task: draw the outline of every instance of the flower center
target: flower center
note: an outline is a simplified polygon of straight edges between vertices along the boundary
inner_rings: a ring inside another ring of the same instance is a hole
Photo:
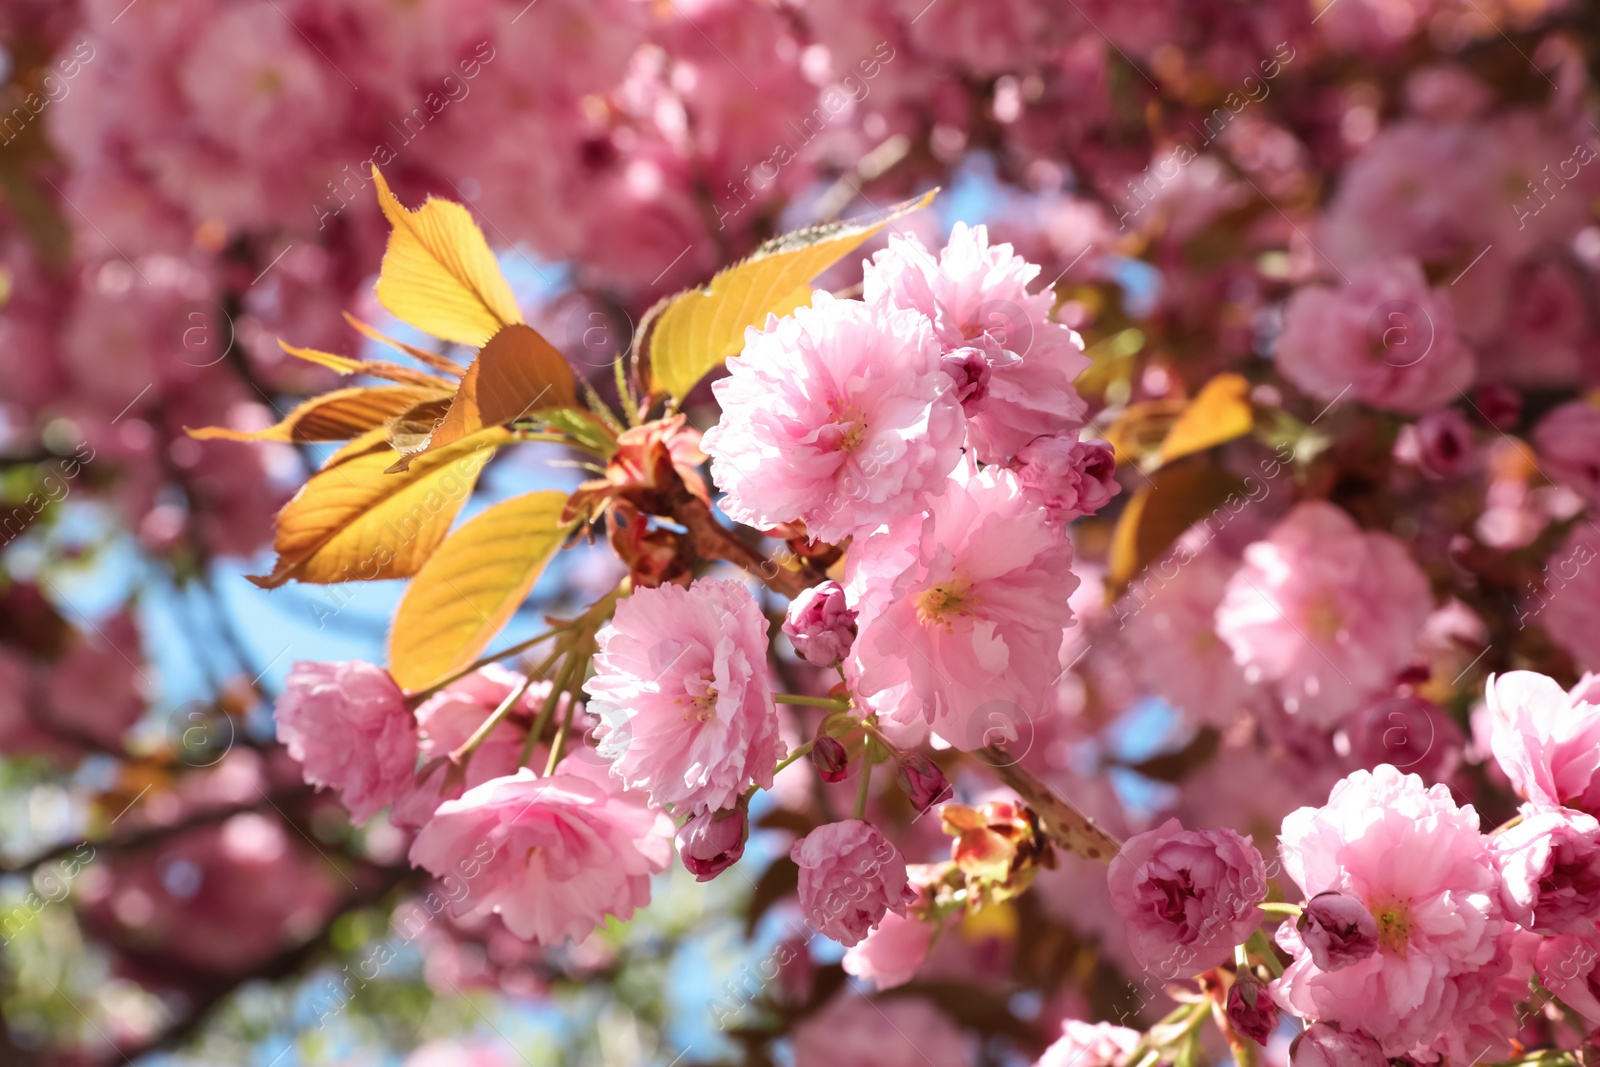
[[[687,705],[685,719],[689,721],[706,722],[715,716],[719,695],[713,684],[715,678],[709,670],[705,670],[696,675],[685,679],[685,695],[674,702],[681,705]]]
[[[865,435],[866,423],[864,414],[858,405],[835,399],[830,406],[832,422],[823,429],[821,437],[825,446],[835,451],[852,452],[860,445]]]
[[[956,579],[931,586],[921,593],[917,600],[918,619],[924,624],[942,624],[949,630],[953,618],[969,612],[976,603],[965,581]]]
[[[1337,604],[1332,597],[1325,596],[1317,599],[1310,606],[1305,617],[1308,628],[1314,636],[1324,639],[1333,639],[1344,627],[1344,620]]]
[[[1373,903],[1368,907],[1378,926],[1378,939],[1380,947],[1397,955],[1405,956],[1411,925],[1411,918],[1408,907],[1401,902],[1390,900]]]

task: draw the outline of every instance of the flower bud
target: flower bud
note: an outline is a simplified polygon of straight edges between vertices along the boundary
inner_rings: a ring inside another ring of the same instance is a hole
[[[1473,427],[1462,413],[1454,409],[1444,409],[1423,415],[1414,425],[1403,428],[1394,450],[1396,458],[1412,465],[1431,477],[1442,478],[1462,473],[1473,458]]]
[[[1226,1005],[1226,1014],[1233,1028],[1240,1034],[1264,1046],[1278,1023],[1279,1009],[1261,981],[1247,971],[1241,970],[1228,994]]]
[[[1324,971],[1334,971],[1358,962],[1374,953],[1378,946],[1378,930],[1376,921],[1360,901],[1346,894],[1332,891],[1319,894],[1309,901],[1297,922],[1296,927],[1316,966]]]
[[[992,374],[991,361],[983,349],[975,347],[963,347],[949,352],[941,358],[940,367],[954,382],[953,396],[962,404],[963,410],[969,417],[981,410],[988,396]]]
[[[735,863],[742,857],[749,830],[747,814],[742,807],[714,812],[697,812],[677,832],[677,843],[684,867],[700,881],[708,881]]]
[[[1114,452],[1109,444],[1099,441],[1079,441],[1075,433],[1037,437],[1019,451],[1013,464],[1022,487],[1033,493],[1054,520],[1063,522],[1098,511],[1121,489],[1114,477],[1115,467]]]
[[[1290,1049],[1290,1062],[1293,1067],[1388,1067],[1388,1062],[1377,1043],[1364,1034],[1337,1030],[1325,1024],[1316,1023],[1296,1038]]]
[[[1489,425],[1498,430],[1508,431],[1518,424],[1522,411],[1522,397],[1517,391],[1503,385],[1485,384],[1477,387],[1474,391],[1473,405]]]
[[[845,780],[848,775],[848,752],[843,743],[836,739],[828,736],[821,736],[816,739],[810,756],[824,782],[835,783]]]
[[[927,756],[916,753],[902,753],[898,761],[896,775],[899,786],[919,813],[924,811],[932,804],[949,797],[952,792],[950,784],[938,766]]]
[[[838,665],[849,651],[857,632],[856,612],[847,605],[844,590],[838,583],[830,580],[802,592],[792,603],[782,629],[799,655],[814,666],[828,668]]]

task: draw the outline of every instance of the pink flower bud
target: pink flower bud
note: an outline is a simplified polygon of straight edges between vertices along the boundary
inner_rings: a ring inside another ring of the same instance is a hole
[[[898,784],[918,812],[924,811],[931,805],[950,796],[952,791],[948,781],[938,766],[926,756],[916,753],[903,753],[898,760],[896,774]]]
[[[1503,385],[1485,384],[1477,387],[1474,391],[1473,404],[1492,428],[1509,431],[1520,420],[1522,409],[1522,396],[1515,390]]]
[[[824,736],[817,738],[811,753],[811,758],[824,782],[836,783],[844,780],[848,775],[848,752],[841,742],[831,737]]]
[[[1296,1039],[1290,1047],[1290,1060],[1292,1067],[1388,1067],[1388,1062],[1377,1043],[1364,1034],[1340,1031],[1321,1023],[1313,1025]]]
[[[742,807],[714,812],[697,812],[677,832],[678,849],[685,868],[700,881],[709,881],[742,858],[749,830],[747,813]]]
[[[1396,458],[1415,467],[1431,477],[1442,478],[1462,473],[1473,459],[1473,427],[1462,413],[1454,409],[1444,409],[1424,415],[1413,425],[1404,428],[1395,446]]]
[[[1279,1009],[1260,980],[1247,972],[1240,974],[1229,991],[1226,1004],[1226,1014],[1234,1029],[1239,1033],[1264,1046],[1278,1023]]]
[[[1378,928],[1374,918],[1363,904],[1352,896],[1329,890],[1310,899],[1296,925],[1297,929],[1316,966],[1326,972],[1336,971],[1371,956],[1378,948]]]
[[[1079,441],[1075,434],[1039,436],[1018,452],[1013,465],[1020,483],[1038,499],[1056,521],[1064,521],[1096,512],[1121,490],[1114,477],[1115,468],[1114,453],[1110,445],[1100,441]]]
[[[1131,951],[1141,964],[1163,980],[1191,977],[1220,964],[1260,925],[1262,912],[1255,905],[1265,896],[1267,879],[1263,858],[1249,840],[1229,829],[1186,831],[1175,818],[1156,828],[1128,839],[1107,873],[1112,906],[1124,920]]]
[[[856,612],[848,606],[843,588],[836,582],[829,580],[802,592],[792,603],[782,629],[800,656],[816,667],[831,668],[840,663],[849,651],[857,632]]]
[[[972,347],[962,347],[941,356],[940,367],[954,382],[953,396],[962,404],[964,412],[970,416],[980,411],[988,397],[992,370],[990,359],[982,348]]]

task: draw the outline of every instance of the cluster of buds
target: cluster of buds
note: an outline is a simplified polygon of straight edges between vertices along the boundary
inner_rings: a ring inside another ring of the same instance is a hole
[[[700,432],[687,424],[686,416],[680,414],[628,429],[618,436],[602,477],[583,483],[569,498],[562,522],[591,522],[602,515],[606,517],[608,540],[620,560],[628,565],[634,586],[652,588],[668,582],[685,583],[692,577],[690,567],[695,555],[687,538],[676,530],[650,523],[650,516],[672,517],[686,496],[710,506],[710,494],[699,468],[707,458],[700,448]]]
[[[1055,868],[1055,851],[1035,812],[1020,801],[990,801],[976,808],[948,803],[939,811],[944,832],[956,839],[952,845],[952,861],[964,879],[968,909],[975,910],[1016,897],[1030,886],[1039,868]]]

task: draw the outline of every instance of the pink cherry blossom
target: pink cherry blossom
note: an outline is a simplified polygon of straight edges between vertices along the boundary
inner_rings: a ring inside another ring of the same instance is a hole
[[[1373,694],[1387,687],[1410,659],[1433,603],[1428,582],[1401,542],[1386,533],[1361,531],[1344,511],[1324,501],[1299,503],[1264,539],[1249,546],[1217,609],[1216,630],[1247,674],[1274,684],[1290,714],[1303,714],[1322,726],[1331,726]]]
[[[1503,879],[1501,898],[1508,916],[1527,929],[1545,935],[1571,934],[1593,936],[1600,932],[1600,823],[1592,816],[1566,809],[1526,813],[1519,824],[1493,837],[1495,856]]]
[[[1292,922],[1279,925],[1276,940],[1295,959],[1272,988],[1280,1007],[1299,1016],[1366,1033],[1380,1043],[1386,1056],[1418,1056],[1430,1062],[1440,1054],[1455,1055],[1470,1020],[1456,1016],[1461,1002],[1483,993],[1485,979],[1491,988],[1506,965],[1498,941],[1505,926],[1498,901],[1498,874],[1473,808],[1457,806],[1446,786],[1425,787],[1421,779],[1384,764],[1372,771],[1356,771],[1335,786],[1325,807],[1303,807],[1285,818],[1280,843],[1284,870],[1310,897],[1334,890],[1360,900],[1376,921],[1378,952],[1331,972],[1320,969]]]
[[[1600,409],[1586,400],[1574,400],[1558,406],[1542,419],[1533,431],[1532,440],[1538,454],[1540,468],[1558,483],[1573,489],[1591,503],[1600,503],[1600,413]]]
[[[1141,1035],[1138,1031],[1108,1023],[1091,1023],[1076,1019],[1065,1019],[1062,1024],[1062,1035],[1049,1045],[1033,1067],[1127,1067],[1135,1050],[1140,1043]]]
[[[1336,971],[1365,959],[1377,951],[1379,930],[1376,921],[1363,902],[1350,895],[1334,891],[1324,891],[1307,902],[1300,917],[1296,921],[1296,929],[1302,942],[1317,967],[1325,972]]]
[[[1449,300],[1429,288],[1415,260],[1383,260],[1355,270],[1346,286],[1299,288],[1291,299],[1276,350],[1277,365],[1286,378],[1314,397],[1329,404],[1343,397],[1388,410],[1416,415],[1447,403],[1473,382],[1474,357],[1455,334],[1454,317]]]
[[[395,805],[390,817],[392,823],[410,829],[420,829],[443,800],[458,798],[463,791],[492,779],[516,773],[533,717],[538,713],[552,685],[547,680],[530,683],[510,713],[483,739],[467,761],[459,781],[454,780],[442,759],[466,743],[523,680],[521,675],[493,663],[449,685],[416,707],[421,767],[417,773],[419,779]],[[528,765],[543,767],[543,754],[530,752]]]
[[[311,784],[339,789],[343,805],[358,825],[402,797],[411,786],[417,758],[416,722],[399,688],[386,670],[364,662],[325,663],[297,661],[275,708],[278,736]]]
[[[650,900],[650,875],[664,869],[671,860],[673,828],[669,817],[646,806],[643,795],[624,791],[603,770],[569,757],[549,777],[539,778],[528,767],[467,790],[460,798],[443,802],[411,846],[410,861],[440,878],[455,877],[467,886],[465,897],[454,905],[458,915],[498,914],[515,935],[548,946],[585,938],[608,914],[625,920]]]
[[[837,299],[819,290],[811,304],[759,331],[748,331],[744,353],[728,361],[729,376],[712,386],[723,413],[720,422],[704,435],[701,448],[712,457],[712,479],[727,494],[720,505],[733,519],[760,527],[800,520],[814,539],[836,543],[859,529],[892,521],[918,510],[930,495],[940,492],[957,460],[963,436],[963,418],[948,377],[938,367],[939,352],[929,324],[917,313]]]
[[[906,984],[915,976],[927,958],[936,927],[933,922],[889,912],[880,921],[861,941],[847,950],[843,958],[842,965],[846,973],[873,983],[879,992]]]
[[[807,589],[793,600],[782,628],[799,655],[814,666],[830,668],[840,663],[848,652],[857,632],[856,612],[848,606],[845,590],[836,582],[829,580]]]
[[[848,947],[858,944],[889,912],[904,916],[907,905],[916,900],[916,892],[909,884],[903,857],[878,829],[858,819],[824,824],[793,845],[790,856],[800,868],[799,899],[809,927]]]
[[[596,734],[601,754],[612,761],[611,770],[628,788],[646,790],[653,804],[687,813],[732,808],[749,783],[770,787],[774,767],[786,752],[767,678],[767,622],[746,586],[731,580],[699,579],[686,589],[673,584],[638,590],[618,604],[613,621],[599,632],[595,674],[584,685],[591,698],[588,709],[601,718]]]
[[[847,559],[847,586],[857,606],[859,633],[845,669],[871,708],[900,723],[928,722],[950,744],[965,751],[986,745],[997,714],[1004,729],[1016,730],[1023,719],[1040,713],[1049,686],[1061,673],[1056,657],[1072,614],[1066,598],[1079,582],[1072,572],[1072,547],[1022,489],[1013,472],[990,467],[978,472],[963,465],[921,523],[885,530],[851,546]]]
[[[1593,1027],[1600,1027],[1600,938],[1569,935],[1547,938],[1537,946],[1536,967],[1542,983],[1553,995],[1580,1015]]]
[[[1052,299],[1048,291],[1029,294],[1028,287],[1040,269],[1014,253],[1011,244],[990,244],[986,227],[957,223],[936,259],[914,235],[895,235],[865,268],[863,296],[869,303],[918,311],[931,322],[943,353],[951,353],[979,344],[1008,352],[1016,359],[992,359],[988,395],[968,422],[968,438],[981,462],[1002,462],[1039,436],[1077,431],[1086,420],[1087,411],[1072,382],[1088,365],[1080,338],[1069,329],[1048,320]]]
[[[1262,914],[1256,906],[1267,895],[1265,861],[1249,841],[1229,829],[1185,831],[1179,821],[1172,818],[1158,828],[1129,838],[1112,862],[1107,878],[1112,906],[1124,920],[1131,949],[1143,967],[1161,980],[1190,977],[1216,966],[1232,956],[1234,946],[1243,942],[1261,923]]]
[[[1588,701],[1600,698],[1600,677],[1585,675],[1569,694],[1546,676],[1526,671],[1516,671],[1488,679],[1485,690],[1490,726],[1489,740],[1493,756],[1516,790],[1537,809],[1571,807],[1594,815],[1600,812],[1600,706]]]

